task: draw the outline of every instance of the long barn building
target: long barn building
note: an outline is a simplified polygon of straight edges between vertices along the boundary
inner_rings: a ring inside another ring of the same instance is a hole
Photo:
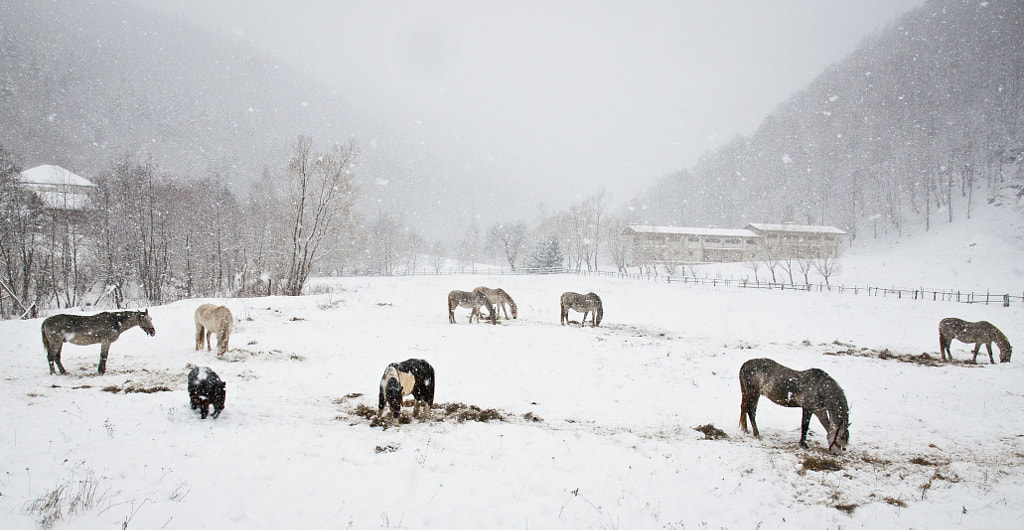
[[[742,229],[703,228],[642,225],[630,225],[623,232],[632,239],[632,257],[630,265],[683,264],[718,262],[741,262],[762,259],[768,257],[784,259],[789,258],[815,259],[824,256],[834,256],[839,254],[846,235],[845,231],[831,226],[784,224],[751,223]]]

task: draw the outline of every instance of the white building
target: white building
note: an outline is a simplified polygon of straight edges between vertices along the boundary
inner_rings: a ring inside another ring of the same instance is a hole
[[[41,201],[45,208],[53,210],[74,211],[91,210],[93,206],[92,201],[92,194],[96,187],[92,182],[62,167],[53,165],[41,165],[24,171],[20,174],[19,181],[25,190],[33,192]]]

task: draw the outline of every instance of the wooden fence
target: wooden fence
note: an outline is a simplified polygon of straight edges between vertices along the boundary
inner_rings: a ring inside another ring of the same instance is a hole
[[[396,272],[400,276],[441,275],[478,275],[482,276],[556,274],[567,274],[648,281],[700,286],[724,287],[859,295],[889,297],[911,300],[924,300],[992,305],[999,304],[1008,308],[1013,304],[1024,304],[1024,292],[1017,294],[949,290],[889,288],[836,285],[830,285],[818,283],[804,284],[797,284],[729,279],[685,276],[678,276],[579,270],[567,268],[526,268],[512,269],[500,267],[477,267],[458,270],[419,269],[408,271]]]

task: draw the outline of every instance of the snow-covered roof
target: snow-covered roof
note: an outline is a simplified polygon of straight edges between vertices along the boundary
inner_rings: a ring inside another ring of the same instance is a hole
[[[746,226],[762,232],[772,231],[770,232],[792,232],[846,235],[845,231],[835,227],[830,226],[814,225],[780,224],[762,223],[750,223]]]
[[[629,225],[628,228],[637,233],[649,233],[679,235],[713,236],[722,237],[755,237],[758,235],[748,229],[705,228],[645,225]]]
[[[40,165],[22,172],[20,178],[23,183],[33,185],[67,186],[96,187],[93,183],[86,179],[64,168],[54,165]]]

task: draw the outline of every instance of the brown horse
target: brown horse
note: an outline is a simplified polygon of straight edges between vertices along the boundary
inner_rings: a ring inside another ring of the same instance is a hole
[[[802,407],[802,412],[800,447],[807,448],[806,440],[811,414],[815,415],[827,432],[828,450],[845,449],[849,441],[849,409],[843,390],[827,373],[817,368],[801,371],[793,370],[767,358],[747,360],[741,367],[739,374],[741,390],[741,413],[739,425],[747,433],[747,417],[749,416],[754,436],[760,437],[755,418],[758,401],[762,394],[777,404],[787,407]]]
[[[452,290],[448,295],[448,304],[449,320],[451,324],[455,324],[454,310],[458,307],[468,308],[472,309],[469,318],[469,322],[473,321],[474,315],[479,323],[482,306],[486,307],[489,312],[489,318],[492,324],[496,324],[497,320],[495,311],[492,304],[482,292],[475,291],[469,292],[457,290]]]
[[[504,310],[505,318],[507,321],[509,318],[509,308],[511,311],[511,319],[517,319],[517,307],[514,301],[507,292],[500,288],[491,289],[487,287],[482,286],[474,289],[474,291],[480,291],[486,296],[499,314]]]
[[[559,320],[563,326],[569,321],[567,312],[571,309],[584,314],[580,324],[581,328],[586,323],[587,313],[593,313],[592,320],[593,327],[599,326],[603,318],[603,305],[601,299],[597,294],[590,292],[585,295],[573,292],[566,292],[561,295],[560,302],[561,315]]]
[[[972,362],[976,363],[981,345],[985,344],[991,364],[995,364],[992,349],[992,342],[996,343],[1000,351],[1000,362],[1010,362],[1012,348],[1006,337],[998,328],[986,321],[970,322],[955,318],[945,318],[940,321],[939,326],[940,358],[945,361],[953,361],[950,346],[954,338],[965,343],[975,343]]]
[[[196,350],[201,350],[205,345],[208,351],[211,350],[211,334],[216,334],[218,338],[218,355],[222,355],[227,351],[229,339],[233,326],[233,315],[227,306],[218,306],[211,304],[201,304],[196,310],[194,318],[196,331]]]
[[[138,325],[150,336],[155,336],[155,329],[148,310],[142,311],[104,312],[94,315],[87,316],[60,314],[49,317],[43,321],[41,327],[43,344],[46,351],[51,375],[55,374],[54,363],[59,369],[61,374],[67,374],[61,360],[63,343],[68,342],[77,345],[89,345],[100,343],[101,347],[98,374],[104,374],[110,345],[119,338],[120,334]]]

